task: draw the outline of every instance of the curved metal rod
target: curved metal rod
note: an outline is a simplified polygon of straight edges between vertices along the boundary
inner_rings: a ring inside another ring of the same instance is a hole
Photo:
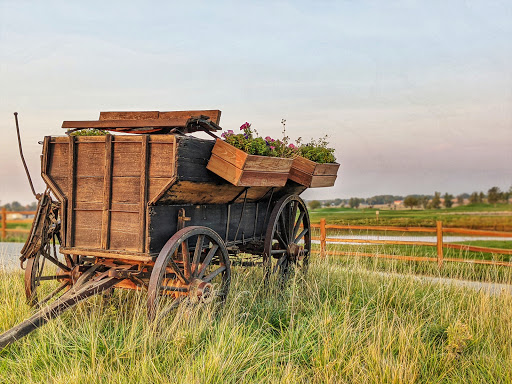
[[[22,145],[20,135],[18,119],[18,113],[14,112],[16,126],[17,134],[19,149],[20,154],[23,165],[29,182],[33,195],[37,198],[37,195],[35,191],[29,171],[23,154]]]

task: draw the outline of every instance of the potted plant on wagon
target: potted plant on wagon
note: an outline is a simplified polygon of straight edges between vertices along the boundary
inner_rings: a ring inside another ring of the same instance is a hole
[[[286,184],[292,164],[295,151],[293,147],[287,144],[287,138],[280,140],[274,140],[269,137],[263,139],[251,128],[251,124],[247,122],[240,127],[241,133],[235,134],[231,129],[221,135],[224,140],[218,138],[212,150],[212,154],[206,168],[237,186],[271,186],[280,187]]]
[[[312,139],[308,144],[300,144],[300,138],[297,142],[297,155],[293,160],[292,166],[290,171],[289,178],[294,181],[307,187],[326,187],[333,186],[335,182],[340,164],[335,162],[334,149],[328,147],[327,135],[326,137],[316,140]]]

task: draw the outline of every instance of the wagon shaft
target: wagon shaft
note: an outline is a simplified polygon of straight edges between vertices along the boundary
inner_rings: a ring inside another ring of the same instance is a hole
[[[100,293],[112,287],[116,284],[120,282],[122,278],[113,277],[115,271],[124,271],[132,267],[126,266],[111,268],[97,275],[94,274],[100,264],[95,264],[79,278],[73,287],[50,305],[44,307],[34,314],[28,319],[0,335],[0,349],[1,349],[25,336],[74,306],[80,302],[92,296]]]

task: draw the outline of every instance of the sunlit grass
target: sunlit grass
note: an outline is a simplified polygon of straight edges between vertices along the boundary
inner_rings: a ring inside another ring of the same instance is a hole
[[[262,282],[262,271],[258,268],[234,268],[230,295],[224,308],[210,306],[198,309],[180,308],[177,314],[156,325],[149,324],[146,319],[146,296],[144,292],[116,291],[111,298],[96,297],[78,306],[0,353],[0,376],[4,382],[23,383],[55,382],[60,383],[235,383],[246,382],[267,383],[294,382],[313,383],[460,382],[512,382],[512,296],[508,293],[493,295],[467,288],[419,280],[411,277],[382,273],[381,260],[358,258],[328,258],[322,260],[315,258],[306,277],[295,274],[285,287],[275,281],[266,287]],[[22,273],[0,273],[0,329],[5,330],[27,317],[31,311],[24,302]],[[407,264],[388,262],[389,272],[401,264],[405,273]],[[510,276],[502,276],[501,282],[512,283]],[[453,264],[461,271],[469,266]],[[409,265],[409,272],[414,273],[414,267]]]

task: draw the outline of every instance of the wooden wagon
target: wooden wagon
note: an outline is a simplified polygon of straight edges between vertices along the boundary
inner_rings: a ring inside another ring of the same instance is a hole
[[[186,134],[202,130],[213,136],[212,131],[219,129],[220,111],[190,111],[186,112],[102,112],[98,121],[63,122],[63,127],[71,131],[82,128],[96,128],[117,133],[98,136],[46,136],[43,142],[41,175],[47,186],[46,192],[39,197],[39,205],[30,236],[22,252],[22,264],[25,260],[25,289],[28,302],[43,308],[31,318],[0,336],[0,347],[26,334],[81,300],[110,288],[145,289],[148,293],[148,315],[150,319],[163,315],[184,300],[194,303],[208,302],[216,298],[224,300],[228,292],[231,272],[230,259],[242,252],[257,256],[251,263],[265,266],[265,277],[275,272],[285,277],[292,266],[306,267],[311,251],[310,221],[306,205],[299,196],[307,187],[290,180],[283,186],[257,185],[236,186],[206,169],[216,140],[204,140]]]

